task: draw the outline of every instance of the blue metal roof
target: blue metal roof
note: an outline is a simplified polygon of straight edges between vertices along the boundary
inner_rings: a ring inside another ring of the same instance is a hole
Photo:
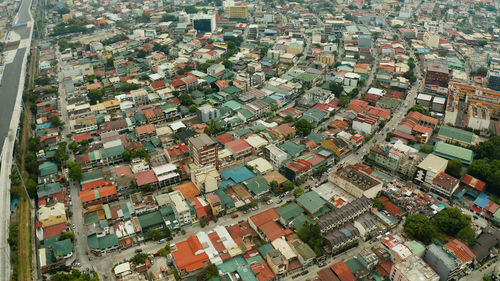
[[[474,204],[481,208],[485,208],[489,203],[490,201],[485,193],[482,193],[475,199]]]

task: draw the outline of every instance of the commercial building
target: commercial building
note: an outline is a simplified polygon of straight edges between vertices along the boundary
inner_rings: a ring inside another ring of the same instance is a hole
[[[229,18],[232,19],[240,20],[244,20],[248,19],[248,8],[246,5],[240,4],[242,5],[234,5],[229,7]]]
[[[364,197],[371,198],[375,198],[378,193],[382,190],[382,182],[374,178],[362,171],[355,169],[352,165],[348,165],[334,173],[329,176],[329,181],[340,187],[351,194],[358,198]]]
[[[454,254],[442,245],[430,244],[424,256],[424,261],[428,263],[436,272],[440,277],[441,281],[453,280],[457,280],[461,262]]]
[[[440,172],[432,181],[431,187],[431,191],[437,194],[447,198],[451,198],[452,194],[455,192],[459,185],[459,180],[449,175],[444,172]]]
[[[318,221],[322,233],[325,233],[346,223],[354,220],[371,209],[372,205],[372,200],[365,197],[361,197],[339,208],[333,209],[320,218]]]
[[[282,150],[277,146],[275,144],[271,144],[267,146],[266,146],[264,150],[263,149],[264,156],[267,160],[271,162],[276,168],[280,168],[283,163],[288,159],[288,154]]]
[[[208,135],[204,134],[197,135],[199,136],[192,137],[188,139],[188,145],[190,152],[191,157],[192,157],[195,164],[199,166],[210,165],[215,166],[217,170],[219,169],[218,148],[216,142],[211,139]]]
[[[220,113],[219,109],[214,107],[210,104],[207,103],[197,108],[197,115],[201,122],[206,123],[213,119],[221,118],[220,117]]]
[[[434,178],[440,173],[445,171],[448,163],[448,160],[442,158],[433,154],[429,154],[423,161],[418,164],[416,173],[413,179],[413,182],[420,185],[426,185],[431,186]]]
[[[435,91],[441,94],[441,89],[444,89],[444,93],[447,93],[448,85],[450,78],[448,67],[444,65],[432,64],[428,64],[425,79],[425,85],[426,89]]]
[[[390,274],[390,280],[393,281],[439,281],[440,277],[429,265],[424,262],[417,255],[413,255],[406,259],[393,265]]]
[[[168,195],[166,199],[172,208],[174,212],[175,216],[177,220],[181,226],[191,224],[192,220],[191,219],[191,211],[182,194],[178,189],[167,194]]]
[[[199,32],[214,32],[216,29],[216,14],[215,12],[213,13],[206,14],[198,13],[193,15],[192,17],[193,27]]]

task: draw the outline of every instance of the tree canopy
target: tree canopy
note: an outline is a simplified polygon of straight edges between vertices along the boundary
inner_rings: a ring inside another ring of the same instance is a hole
[[[488,190],[498,196],[500,196],[500,137],[496,136],[492,136],[488,141],[483,142],[479,144],[474,148],[475,156],[475,161],[469,166],[468,173],[473,176],[477,178],[486,182]]]
[[[467,244],[467,245],[471,247],[475,245],[476,241],[475,234],[474,230],[470,227],[465,227],[458,232],[456,237]]]
[[[321,233],[320,227],[318,223],[312,224],[308,223],[310,222],[305,222],[303,226],[299,229],[298,234],[301,240],[308,244],[314,251],[316,255],[320,256],[322,255],[322,251],[321,244],[322,246],[323,237]]]
[[[407,235],[412,238],[420,241],[426,245],[432,243],[434,238],[437,234],[437,230],[433,223],[429,219],[424,216],[420,214],[416,214],[408,217],[404,225],[404,230]]]
[[[81,180],[83,175],[81,166],[75,162],[71,162],[68,164],[69,170],[68,176],[72,179],[78,181],[80,181]]]
[[[470,226],[471,220],[469,216],[464,215],[460,209],[456,208],[447,208],[437,213],[433,218],[433,220],[436,224],[438,228],[442,231],[447,234],[455,237],[459,231],[463,230],[462,229]]]
[[[305,119],[299,119],[295,124],[295,128],[298,134],[305,136],[309,135],[314,127],[315,126]]]
[[[447,173],[457,178],[461,178],[462,163],[460,160],[456,159],[451,159],[453,160],[449,160],[447,165],[446,172]]]

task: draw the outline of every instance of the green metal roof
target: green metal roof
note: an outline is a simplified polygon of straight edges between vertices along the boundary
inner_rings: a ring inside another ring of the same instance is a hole
[[[42,177],[57,173],[58,169],[57,164],[53,163],[55,162],[48,161],[46,162],[45,162],[40,165],[39,166],[40,176]]]
[[[249,109],[245,108],[241,108],[236,111],[239,113],[246,119],[252,118],[254,115]]]
[[[92,235],[88,236],[88,244],[90,248],[95,249],[101,250],[113,247],[118,246],[118,240],[116,235],[115,234],[111,234],[101,237],[97,237],[95,233]]]
[[[297,204],[293,202],[282,207],[276,208],[276,210],[281,217],[286,223],[290,223],[292,221],[297,217],[302,214],[304,210]]]
[[[438,133],[438,136],[441,136],[455,140],[471,144],[473,139],[473,133],[460,129],[448,126],[447,127],[446,125],[441,127]]]
[[[234,100],[230,100],[228,101],[224,103],[223,102],[223,106],[225,106],[231,109],[231,110],[235,111],[241,107],[243,105],[238,102]]]
[[[310,214],[314,214],[320,211],[321,208],[327,204],[327,202],[323,199],[314,191],[310,191],[310,192],[305,193],[296,199],[297,203],[298,203],[306,209]]]
[[[56,182],[57,183],[42,184],[37,186],[37,194],[39,198],[45,197],[45,196],[61,192],[62,190],[60,186],[60,183]]]
[[[217,189],[214,193],[220,198],[221,202],[224,207],[225,210],[230,209],[235,207],[234,201],[221,189]]]
[[[83,185],[83,184],[95,181],[102,179],[104,179],[104,177],[101,169],[97,170],[94,170],[84,173],[82,176],[81,184]]]
[[[297,251],[304,259],[305,260],[311,259],[315,257],[316,257],[316,255],[315,253],[308,244],[302,243],[300,243],[300,244],[294,247]]]
[[[455,159],[459,160],[465,164],[471,164],[473,160],[473,151],[468,149],[453,145],[440,141],[435,144],[433,154],[448,159]]]
[[[424,253],[426,249],[424,245],[418,241],[412,240],[413,241],[408,241],[404,243],[411,251],[413,253],[416,255],[420,256]]]
[[[141,226],[141,228],[145,229],[150,227],[153,226],[159,225],[164,223],[161,213],[158,211],[154,211],[156,212],[153,212],[138,216],[138,219]]]
[[[243,185],[255,196],[265,193],[269,191],[271,187],[270,187],[265,179],[261,176],[256,176],[252,178],[245,181],[243,181]]]
[[[303,144],[298,145],[291,141],[287,141],[281,145],[280,148],[286,152],[291,156],[297,155],[304,151],[306,148],[307,147]]]

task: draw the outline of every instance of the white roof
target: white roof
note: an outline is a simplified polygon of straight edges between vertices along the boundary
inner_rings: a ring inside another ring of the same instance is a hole
[[[225,227],[220,225],[217,225],[214,229],[215,233],[216,232],[224,246],[228,252],[231,256],[236,256],[243,253],[241,249],[236,243],[231,236]]]
[[[171,126],[172,130],[176,131],[182,128],[186,128],[186,127],[183,123],[182,121],[178,121],[176,122],[175,122],[171,124],[170,123],[170,128]]]
[[[272,171],[273,169],[273,168],[272,164],[267,161],[266,159],[260,157],[246,163],[248,164],[248,165],[255,168],[259,172],[262,174],[264,174]]]
[[[278,238],[271,242],[271,243],[273,247],[281,252],[287,260],[297,257],[297,255],[290,246],[285,240],[281,238]]]
[[[259,148],[268,144],[268,141],[256,134],[249,136],[246,140],[248,144],[255,148]]]
[[[196,234],[196,235],[205,252],[208,256],[211,262],[215,264],[219,264],[222,263],[222,259],[219,257],[219,253],[215,248],[212,243],[206,232],[201,231]]]
[[[115,267],[114,270],[115,275],[119,275],[125,272],[130,271],[130,262],[126,262],[121,264],[120,264]]]
[[[370,94],[372,94],[382,96],[384,95],[384,90],[376,88],[370,88],[367,93]]]
[[[446,100],[444,97],[434,97],[433,102],[433,103],[444,104],[445,104]]]
[[[420,100],[430,101],[432,98],[432,96],[427,94],[421,93],[419,95],[418,93],[417,99]]]
[[[344,77],[346,78],[353,79],[359,79],[360,77],[360,75],[356,73],[352,72],[347,72],[349,73],[346,73]]]
[[[163,165],[154,167],[152,168],[157,177],[163,175],[171,173],[176,171],[177,170],[177,166],[176,165],[171,163],[168,163]]]

